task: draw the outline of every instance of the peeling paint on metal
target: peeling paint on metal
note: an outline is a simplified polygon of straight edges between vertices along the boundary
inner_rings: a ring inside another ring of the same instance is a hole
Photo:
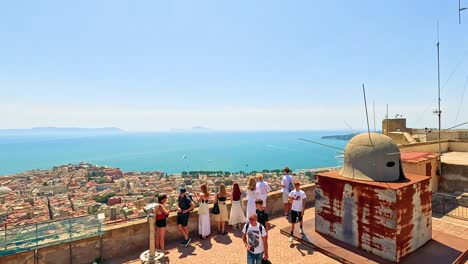
[[[370,252],[383,258],[398,262],[400,258],[415,250],[431,239],[431,195],[429,177],[416,177],[409,182],[386,184],[364,182],[340,177],[337,172],[317,175],[316,193],[321,195],[320,201],[316,203],[316,231],[323,234],[329,235],[339,240]]]

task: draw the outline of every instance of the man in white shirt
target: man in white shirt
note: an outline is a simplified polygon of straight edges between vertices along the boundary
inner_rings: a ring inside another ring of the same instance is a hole
[[[285,175],[283,176],[282,181],[282,192],[283,194],[282,199],[283,197],[284,211],[283,216],[287,217],[290,213],[291,209],[291,205],[288,201],[289,197],[289,193],[294,189],[293,186],[293,177],[289,174],[291,170],[287,167],[285,167],[283,171]]]
[[[257,194],[257,198],[261,199],[263,202],[263,207],[265,210],[266,206],[267,195],[271,190],[271,189],[269,185],[264,181],[263,180],[263,175],[259,173],[256,176],[257,180],[256,189]]]
[[[261,264],[263,259],[268,260],[268,251],[267,232],[264,227],[258,221],[257,214],[253,213],[248,218],[249,222],[245,224],[243,230],[242,229],[243,234],[242,238],[247,252],[247,264]]]
[[[299,181],[295,181],[294,185],[295,189],[289,193],[289,201],[292,205],[291,218],[291,231],[289,240],[292,244],[293,240],[293,235],[295,223],[297,222],[297,219],[299,219],[300,225],[300,234],[303,234],[303,218],[306,202],[305,197],[306,199],[306,195],[305,192],[300,189],[300,185]]]

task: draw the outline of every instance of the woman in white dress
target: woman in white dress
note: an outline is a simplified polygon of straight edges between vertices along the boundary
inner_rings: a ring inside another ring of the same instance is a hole
[[[228,221],[228,212],[226,204],[226,201],[228,197],[225,186],[224,184],[220,184],[219,188],[219,192],[217,193],[216,194],[215,200],[218,204],[220,212],[219,214],[215,215],[215,221],[218,221],[218,234],[226,235],[227,233],[225,230],[225,222]]]
[[[206,184],[202,184],[200,187],[201,189],[201,193],[196,193],[197,200],[199,201],[199,211],[198,209],[199,217],[199,226],[198,230],[199,230],[200,239],[205,239],[209,236],[211,232],[210,225],[210,216],[208,204],[209,199],[209,195]]]
[[[231,208],[229,221],[229,225],[232,225],[234,229],[238,228],[241,224],[245,223],[245,217],[244,212],[242,208],[241,201],[242,203],[242,196],[238,183],[233,183],[231,195],[231,199],[232,203]]]
[[[256,213],[256,207],[255,202],[257,198],[256,191],[256,182],[254,177],[250,177],[248,181],[247,189],[246,194],[247,192],[246,198],[247,196],[247,205],[246,216],[245,221],[247,222],[250,215]]]

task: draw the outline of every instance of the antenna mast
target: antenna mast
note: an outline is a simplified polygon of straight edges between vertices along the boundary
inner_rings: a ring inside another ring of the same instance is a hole
[[[362,85],[363,89],[364,101],[365,105],[366,117],[368,132],[369,139],[372,146],[373,147],[374,147],[373,143],[371,139],[370,132],[369,120],[368,115],[367,104],[365,91],[364,82]]]
[[[388,137],[388,103],[387,105],[387,121],[385,125],[387,126],[387,134],[386,134]]]
[[[437,110],[438,118],[438,137],[439,163],[439,167],[438,172],[439,170],[439,176],[443,175],[442,174],[441,159],[441,111],[440,107],[441,103],[440,92],[440,55],[439,48],[440,50],[439,35],[439,25],[437,20],[437,63],[438,83],[438,112]]]
[[[374,126],[374,132],[376,132],[376,126],[375,111],[375,103],[373,99],[373,112]]]
[[[468,10],[468,8],[464,7],[466,8],[462,8],[461,5],[461,0],[459,0],[459,11],[458,9],[459,13],[459,24],[461,24],[461,11]]]

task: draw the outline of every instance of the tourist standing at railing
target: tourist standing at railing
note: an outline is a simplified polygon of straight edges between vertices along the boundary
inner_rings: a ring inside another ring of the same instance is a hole
[[[228,212],[226,202],[228,195],[224,184],[220,184],[219,189],[219,190],[216,194],[215,200],[218,204],[220,213],[216,215],[215,216],[215,220],[218,221],[218,234],[226,235],[227,233],[225,230],[225,224],[228,219]]]
[[[210,196],[208,192],[207,185],[205,184],[200,185],[201,193],[196,193],[197,200],[199,201],[199,207],[198,211],[199,215],[199,222],[198,229],[200,237],[200,239],[205,239],[209,236],[211,232],[210,223],[210,216],[208,204]]]
[[[246,216],[245,221],[248,222],[248,219],[250,215],[256,213],[256,209],[255,202],[257,198],[256,191],[256,182],[254,177],[250,177],[248,181],[246,193],[247,193],[246,197],[247,199],[247,203]]]
[[[169,216],[169,212],[165,207],[165,205],[167,201],[167,196],[164,194],[160,194],[158,197],[158,201],[159,205],[155,211],[156,217],[156,228],[157,226],[156,235],[156,248],[161,250],[164,254],[169,253],[165,251],[165,235],[166,231],[167,217]]]
[[[263,180],[263,175],[259,173],[259,174],[256,175],[257,181],[256,188],[257,194],[257,198],[262,200],[263,202],[263,207],[266,208],[266,203],[268,192],[272,191],[271,190],[270,185],[269,187],[268,183]]]
[[[282,179],[282,198],[284,206],[284,211],[283,216],[288,217],[291,211],[291,204],[288,202],[289,198],[289,193],[293,190],[294,190],[293,182],[293,178],[290,174],[290,169],[286,166],[283,171],[284,175]]]
[[[245,223],[245,217],[241,201],[242,197],[240,189],[238,183],[233,183],[231,195],[231,209],[230,213],[229,224],[233,226],[234,229],[238,228],[238,225]]]
[[[178,202],[178,207],[177,222],[179,231],[180,231],[184,238],[184,241],[181,242],[181,245],[184,245],[186,248],[192,239],[189,237],[188,222],[190,214],[190,211],[194,209],[195,205],[191,199],[186,195],[186,189],[184,188],[180,188]]]

